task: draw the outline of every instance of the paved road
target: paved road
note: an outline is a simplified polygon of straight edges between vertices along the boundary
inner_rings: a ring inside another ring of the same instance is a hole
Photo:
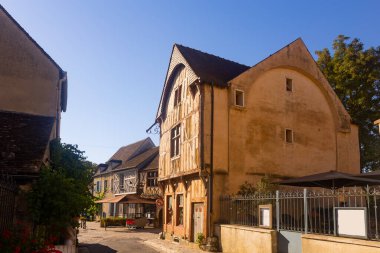
[[[100,228],[99,223],[93,222],[87,222],[87,230],[81,229],[78,235],[79,244],[81,249],[80,252],[87,253],[133,253],[141,252],[148,253],[155,253],[159,252],[148,246],[143,242],[149,240],[155,240],[158,236],[159,230],[150,228],[141,230],[137,230],[117,227],[109,228],[105,231],[104,228]]]
[[[142,229],[129,229],[121,227],[115,227],[109,228],[105,231],[97,222],[87,222],[87,230],[81,229],[78,235],[79,244],[79,249],[78,253],[141,253],[139,252],[148,253],[155,253],[159,252],[164,253],[203,253],[195,244],[191,245],[183,245],[166,240],[162,240],[158,239],[158,233],[162,230],[150,228]]]

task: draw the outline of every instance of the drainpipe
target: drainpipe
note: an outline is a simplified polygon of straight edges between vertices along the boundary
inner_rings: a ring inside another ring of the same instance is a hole
[[[213,209],[212,201],[213,191],[213,154],[214,124],[214,84],[215,83],[211,82],[211,104],[210,133],[210,173],[208,183],[208,225],[209,237],[213,237],[213,231],[211,227],[211,216]]]
[[[61,107],[61,103],[62,93],[61,95],[62,89],[62,83],[66,82],[67,80],[67,72],[62,71],[60,74],[60,79],[58,80],[57,93],[57,97],[56,116],[56,136],[54,137],[59,138],[60,136],[60,117]]]

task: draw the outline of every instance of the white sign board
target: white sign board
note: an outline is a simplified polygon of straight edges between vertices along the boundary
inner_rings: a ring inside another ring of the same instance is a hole
[[[261,208],[260,211],[261,218],[260,221],[261,221],[260,226],[264,226],[269,227],[270,225],[270,209],[268,208]]]
[[[266,205],[259,205],[259,227],[268,228],[272,228],[272,205],[270,204]]]
[[[335,208],[336,212],[335,211],[336,217],[336,229],[337,235],[349,236],[354,237],[367,237],[366,213],[366,208],[346,208]]]

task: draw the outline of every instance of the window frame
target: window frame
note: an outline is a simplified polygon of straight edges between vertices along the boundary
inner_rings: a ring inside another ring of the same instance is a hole
[[[185,201],[184,198],[184,194],[180,193],[182,194],[177,194],[176,199],[176,226],[183,226],[184,224],[184,205]],[[182,203],[180,203],[180,200],[182,200]]]
[[[286,128],[285,131],[285,141],[287,144],[291,144],[294,143],[294,131],[292,129],[288,128]],[[290,140],[289,141],[288,136],[290,136]],[[290,135],[287,134],[290,132]]]
[[[235,89],[234,92],[234,105],[237,107],[241,108],[245,107],[245,92],[243,90],[239,89]],[[241,96],[242,100],[242,105],[238,104],[238,99],[237,95],[240,93],[242,97]]]
[[[157,187],[158,185],[158,171],[148,171],[147,174],[147,187]]]
[[[104,191],[107,191],[108,189],[108,181],[106,178],[104,181]]]
[[[293,79],[289,78],[286,78],[285,87],[287,92],[291,93],[292,91],[293,93]]]
[[[170,134],[170,155],[171,159],[175,159],[179,157],[180,157],[180,153],[181,135],[181,124],[177,124],[171,129]]]
[[[173,218],[173,196],[171,195],[167,195],[166,198],[166,215],[165,220],[166,224],[172,224]],[[169,200],[170,198],[170,202]],[[169,205],[170,203],[170,207]]]
[[[176,89],[174,91],[174,107],[176,107],[181,104],[182,100],[182,85],[178,85]]]

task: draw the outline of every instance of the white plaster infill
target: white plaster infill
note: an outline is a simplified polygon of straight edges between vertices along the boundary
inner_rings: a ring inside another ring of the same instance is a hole
[[[322,241],[334,243],[344,244],[348,244],[368,247],[379,248],[380,251],[380,242],[378,241],[374,241],[362,239],[352,238],[339,237],[322,235],[308,234],[303,234],[302,237],[303,241],[304,239],[311,240]]]
[[[269,234],[276,232],[276,230],[270,229],[259,228],[250,226],[240,225],[221,224],[220,224],[217,225],[221,227],[236,229],[239,230],[243,230],[248,231],[260,233]]]

